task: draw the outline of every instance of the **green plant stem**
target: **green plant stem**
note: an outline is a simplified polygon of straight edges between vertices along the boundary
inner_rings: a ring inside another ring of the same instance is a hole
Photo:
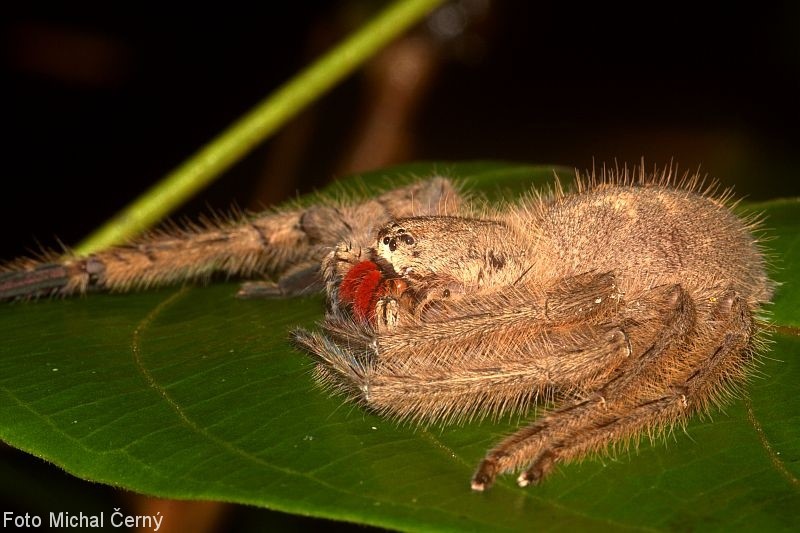
[[[85,255],[112,245],[125,242],[157,223],[165,216],[208,184],[262,141],[275,132],[286,122],[356,69],[362,63],[440,4],[444,0],[401,0],[389,6],[358,31],[267,97],[248,113],[233,124],[81,242],[75,249],[76,254]]]

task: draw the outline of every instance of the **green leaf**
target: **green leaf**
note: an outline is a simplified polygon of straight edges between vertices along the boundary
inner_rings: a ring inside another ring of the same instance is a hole
[[[487,493],[472,493],[468,484],[475,465],[493,443],[526,420],[485,421],[456,427],[411,427],[383,419],[326,394],[313,384],[311,358],[289,347],[287,331],[296,326],[312,327],[322,316],[322,297],[277,301],[236,301],[234,284],[0,306],[0,438],[13,446],[52,462],[79,477],[162,497],[208,499],[245,503],[290,512],[404,529],[494,530],[650,529],[665,530],[788,529],[800,523],[800,353],[797,280],[800,261],[800,202],[776,201],[749,207],[766,213],[774,239],[766,243],[777,259],[775,277],[782,282],[771,310],[778,331],[746,398],[708,419],[694,419],[685,432],[677,431],[665,443],[645,444],[629,454],[564,466],[542,486],[519,490],[508,475]],[[553,179],[552,168],[481,162],[409,165],[363,176],[370,188],[380,175],[401,176],[444,174],[459,177],[491,197],[513,194]],[[563,181],[572,178],[569,171],[559,172]]]

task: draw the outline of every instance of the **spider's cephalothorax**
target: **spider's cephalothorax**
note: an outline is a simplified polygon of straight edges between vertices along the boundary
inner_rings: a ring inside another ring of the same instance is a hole
[[[506,438],[486,454],[472,479],[472,489],[485,490],[501,472],[519,471],[520,486],[538,482],[559,462],[570,461],[646,434],[654,436],[727,399],[745,380],[763,337],[754,320],[773,293],[754,220],[741,220],[731,211],[727,194],[718,195],[694,178],[674,179],[669,171],[650,177],[641,172],[634,176],[618,173],[578,179],[573,193],[556,190],[492,209],[465,201],[447,179],[435,178],[397,189],[361,203],[326,205],[269,213],[234,226],[155,236],[85,258],[68,258],[55,263],[19,262],[0,277],[0,299],[80,292],[89,289],[125,290],[189,278],[204,278],[216,270],[236,275],[268,274],[279,281],[245,285],[243,296],[290,295],[324,286],[329,307],[320,332],[294,331],[295,342],[317,359],[317,379],[378,412],[415,423],[447,422],[526,411],[538,399],[556,399],[558,407]]]

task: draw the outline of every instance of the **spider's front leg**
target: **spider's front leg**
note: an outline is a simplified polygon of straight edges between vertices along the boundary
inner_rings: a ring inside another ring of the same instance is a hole
[[[539,397],[558,389],[575,393],[592,390],[604,382],[629,356],[631,347],[627,337],[613,316],[619,297],[612,274],[589,273],[544,287],[513,287],[483,295],[453,297],[453,301],[439,301],[423,320],[417,315],[410,314],[394,328],[359,326],[351,320],[329,317],[324,326],[324,334],[297,331],[294,336],[298,344],[318,357],[318,375],[321,381],[347,393],[374,410],[399,418],[425,422],[440,420],[449,421],[524,411]]]
[[[537,483],[549,473],[555,464],[606,450],[609,445],[638,438],[644,432],[652,435],[666,432],[674,423],[684,423],[693,412],[705,410],[718,403],[741,383],[752,359],[753,320],[746,302],[733,291],[708,290],[699,292],[695,301],[680,285],[659,288],[626,309],[625,328],[631,339],[634,354],[611,378],[588,397],[552,412],[507,438],[487,454],[475,473],[472,484],[474,490],[482,490],[490,485],[498,473],[526,468],[517,480],[520,486]]]
[[[278,281],[245,286],[241,296],[289,295],[320,289],[319,263],[337,242],[348,241],[365,246],[370,243],[377,228],[394,218],[419,214],[438,214],[441,210],[456,209],[460,202],[459,196],[450,181],[444,178],[433,178],[390,191],[362,202],[325,202],[305,208],[284,209],[253,217],[243,217],[232,223],[210,223],[185,229],[172,229],[152,234],[127,245],[114,247],[85,257],[69,256],[43,260],[21,259],[0,267],[0,300],[81,293],[90,290],[124,291],[192,280],[206,280],[215,273],[238,277],[267,276]]]
[[[438,177],[389,191],[375,198],[351,205],[327,205],[313,206],[304,212],[299,225],[306,233],[311,241],[310,245],[297,245],[294,253],[302,253],[310,259],[299,261],[284,261],[285,267],[277,273],[277,282],[260,282],[245,284],[239,297],[262,296],[287,296],[307,292],[312,282],[314,292],[324,287],[331,301],[336,301],[335,293],[348,271],[368,256],[367,248],[373,244],[374,235],[378,228],[394,219],[411,216],[431,216],[459,210],[462,203],[459,193],[451,181],[445,178]]]

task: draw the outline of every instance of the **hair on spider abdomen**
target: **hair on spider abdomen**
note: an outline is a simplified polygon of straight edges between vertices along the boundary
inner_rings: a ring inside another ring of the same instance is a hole
[[[487,454],[473,477],[472,489],[485,490],[501,472],[522,470],[518,484],[537,483],[557,464],[636,439],[642,434],[656,435],[729,398],[745,381],[763,337],[754,320],[773,294],[755,218],[743,219],[733,213],[729,195],[693,176],[676,180],[669,169],[658,176],[612,172],[578,179],[572,193],[557,186],[549,193],[533,193],[520,202],[493,209],[464,205],[460,213],[395,219],[377,231],[371,248],[340,244],[323,263],[330,299],[335,302],[339,283],[347,283],[349,292],[358,289],[349,268],[366,260],[382,266],[378,278],[403,281],[397,294],[375,293],[375,308],[366,324],[346,304],[332,305],[319,333],[295,332],[297,344],[319,357],[318,379],[378,412],[415,423],[452,422],[525,411],[539,398],[557,399],[558,407],[504,440]],[[383,286],[377,278],[369,286]]]

